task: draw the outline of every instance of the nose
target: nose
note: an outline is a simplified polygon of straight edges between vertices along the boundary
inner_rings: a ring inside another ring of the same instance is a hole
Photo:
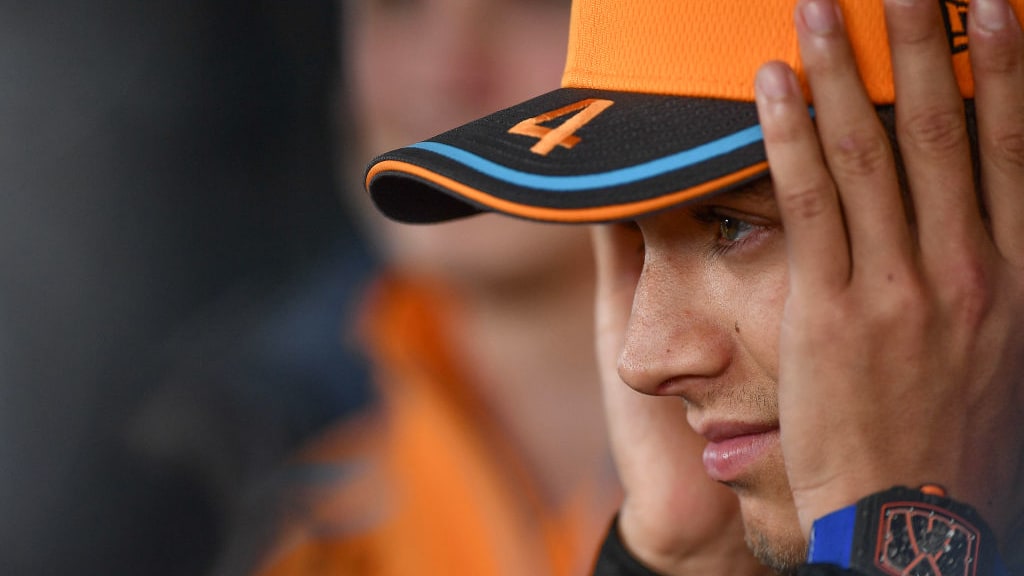
[[[675,261],[648,253],[635,293],[624,345],[618,364],[619,375],[629,386],[642,393],[654,395],[681,395],[689,402],[697,402],[728,368],[734,345],[727,323],[716,313],[708,278],[698,271],[699,264]]]

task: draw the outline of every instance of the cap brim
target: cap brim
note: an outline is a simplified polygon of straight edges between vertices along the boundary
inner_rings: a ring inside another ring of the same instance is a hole
[[[735,187],[767,174],[768,167],[754,103],[748,102],[572,88],[562,88],[470,123],[423,142],[384,154],[371,161],[364,182],[379,210],[393,219],[414,223],[436,222],[490,210],[533,220],[565,222],[599,222],[629,219]],[[582,119],[577,116],[590,100],[612,103]],[[533,136],[509,129],[536,118]],[[550,149],[535,153],[530,149],[551,131],[558,131],[547,138]],[[553,117],[552,112],[565,109],[570,111]]]

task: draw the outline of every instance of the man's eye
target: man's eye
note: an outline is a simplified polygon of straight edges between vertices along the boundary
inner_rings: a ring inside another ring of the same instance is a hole
[[[742,240],[746,235],[750,233],[753,227],[748,223],[738,219],[729,217],[721,217],[719,223],[719,232],[721,239],[730,242],[736,242]]]

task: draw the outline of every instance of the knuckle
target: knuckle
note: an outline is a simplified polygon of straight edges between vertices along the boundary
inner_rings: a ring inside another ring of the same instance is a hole
[[[853,131],[839,138],[829,148],[828,152],[830,168],[837,177],[851,176],[860,177],[871,175],[881,171],[890,161],[890,151],[887,139],[881,134],[870,132],[859,132]]]
[[[960,110],[920,110],[909,114],[907,118],[900,123],[899,143],[903,146],[908,145],[924,152],[939,153],[958,150],[967,145],[967,135],[964,117]]]
[[[890,334],[902,332],[918,335],[927,327],[929,320],[928,300],[923,292],[921,285],[908,274],[903,274],[900,279],[889,284],[889,289],[882,294],[876,294],[870,297],[868,323]]]
[[[777,196],[782,210],[791,217],[803,220],[813,219],[823,214],[832,206],[830,191],[833,185],[829,182],[806,182],[797,187],[778,191]]]
[[[930,25],[931,21],[927,14],[921,14],[919,10],[929,8],[926,3],[920,3],[909,8],[902,17],[896,17],[889,20],[893,28],[891,38],[893,46],[908,47],[915,47],[922,46],[931,47],[935,42],[938,32],[935,27]]]
[[[991,310],[994,303],[994,296],[990,286],[989,274],[984,266],[978,261],[974,259],[962,259],[953,267],[954,273],[947,275],[943,298],[957,324],[961,325],[973,330],[980,326]]]
[[[1024,133],[1013,131],[993,135],[990,139],[991,145],[991,158],[1011,168],[1018,169],[1024,168]]]

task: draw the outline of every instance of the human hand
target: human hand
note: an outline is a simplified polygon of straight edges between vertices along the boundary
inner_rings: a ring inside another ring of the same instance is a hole
[[[975,505],[998,534],[1004,534],[1024,507],[1024,426],[1024,192],[1024,36],[1005,0],[973,0],[967,21],[974,81],[980,161],[975,179],[963,104],[952,70],[938,3],[933,0],[887,0],[885,5],[896,87],[896,130],[912,209],[904,209],[895,159],[885,132],[863,88],[833,0],[801,0],[796,18],[803,64],[815,104],[815,128],[792,70],[773,62],[758,73],[758,107],[786,237],[790,289],[781,330],[779,394],[782,444],[788,477],[805,536],[816,518],[892,485],[943,484],[953,498]]]
[[[646,396],[626,386],[618,376],[617,365],[639,270],[634,269],[635,254],[626,254],[632,243],[614,237],[624,234],[640,234],[614,225],[594,227],[594,242],[598,273],[597,350],[612,450],[625,494],[619,518],[620,535],[633,556],[660,574],[716,574],[748,575],[769,573],[746,549],[737,498],[730,489],[711,480],[703,469],[702,456],[705,441],[694,432],[686,420],[686,408],[679,398]]]

